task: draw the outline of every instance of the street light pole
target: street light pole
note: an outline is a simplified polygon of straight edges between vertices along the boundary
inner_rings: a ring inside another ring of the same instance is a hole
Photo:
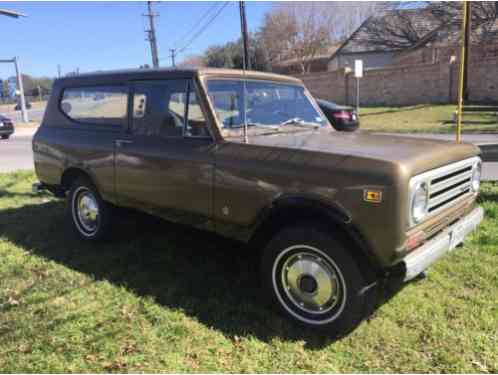
[[[27,112],[23,86],[22,77],[17,57],[15,57],[11,60],[1,61],[0,62],[13,62],[15,66],[17,82],[20,94],[21,107],[22,115],[23,122],[27,122],[29,121]],[[8,16],[13,18],[26,17],[26,15],[21,13],[9,10],[4,9],[0,9],[0,15]]]
[[[14,57],[13,61],[15,66],[17,81],[17,83],[20,94],[21,109],[23,122],[27,123],[29,121],[26,107],[26,103],[24,93],[23,83],[21,71],[19,66],[18,57]]]
[[[2,15],[14,18],[25,17],[26,17],[26,15],[21,13],[5,9],[0,9],[0,15]]]

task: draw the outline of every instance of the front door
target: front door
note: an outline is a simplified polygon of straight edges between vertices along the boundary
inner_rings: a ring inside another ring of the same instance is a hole
[[[116,141],[115,167],[116,171],[116,194],[119,205],[131,207],[161,216],[170,220],[200,227],[208,225],[212,207],[212,186],[214,163],[213,149],[214,145],[206,126],[205,117],[197,99],[197,95],[193,81],[184,79],[136,82],[133,84],[129,131],[125,137]]]

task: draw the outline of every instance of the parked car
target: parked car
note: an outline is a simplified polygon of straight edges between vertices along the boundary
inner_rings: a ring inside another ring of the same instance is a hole
[[[19,103],[17,103],[15,107],[15,111],[20,111],[21,109],[21,104]],[[31,109],[32,106],[30,102],[26,102],[26,109]]]
[[[48,189],[59,197],[66,197],[70,227],[84,240],[95,241],[110,235],[115,219],[113,207],[129,207],[247,243],[249,248],[261,251],[261,273],[263,290],[278,309],[294,321],[334,336],[351,331],[367,314],[388,281],[397,280],[404,282],[414,279],[434,262],[461,243],[483,218],[483,209],[475,205],[480,184],[481,164],[478,148],[473,145],[395,136],[337,132],[330,125],[300,80],[291,77],[257,72],[212,69],[174,70],[149,69],[90,74],[56,79],[43,121],[33,138],[34,164],[39,181],[33,190]],[[97,104],[90,99],[103,94],[107,99]]]
[[[0,115],[0,137],[3,139],[8,139],[14,132],[14,125],[11,119],[8,118],[2,115]]]
[[[359,117],[355,109],[351,107],[347,106],[342,106],[332,102],[320,99],[317,99],[317,102],[320,108],[336,131],[354,131],[358,129],[359,125]]]

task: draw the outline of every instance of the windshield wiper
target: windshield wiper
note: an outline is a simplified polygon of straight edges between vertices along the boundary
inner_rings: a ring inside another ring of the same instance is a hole
[[[280,130],[280,125],[266,125],[261,123],[253,122],[248,122],[247,125],[249,127],[254,127],[266,129],[275,130]]]
[[[266,125],[261,123],[253,122],[247,122],[247,126],[250,127],[255,127],[270,130],[280,130],[280,126],[274,125]],[[244,124],[239,124],[236,126],[229,127],[232,129],[239,129],[244,128]]]
[[[314,122],[307,122],[302,119],[298,117],[296,117],[287,120],[279,124],[279,126],[283,126],[290,125],[305,127],[313,127],[316,129],[320,127],[322,125]]]

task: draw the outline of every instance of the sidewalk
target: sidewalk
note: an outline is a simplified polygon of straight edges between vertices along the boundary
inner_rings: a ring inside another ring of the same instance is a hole
[[[498,144],[498,134],[462,134],[462,141],[465,142],[473,143],[478,145],[483,144]],[[396,136],[402,136],[423,138],[427,138],[445,140],[451,141],[455,140],[455,134],[443,134],[421,133],[376,133],[379,134],[384,134]]]
[[[32,124],[28,125],[15,125],[15,131],[14,136],[21,137],[32,137],[38,128],[39,124]]]

